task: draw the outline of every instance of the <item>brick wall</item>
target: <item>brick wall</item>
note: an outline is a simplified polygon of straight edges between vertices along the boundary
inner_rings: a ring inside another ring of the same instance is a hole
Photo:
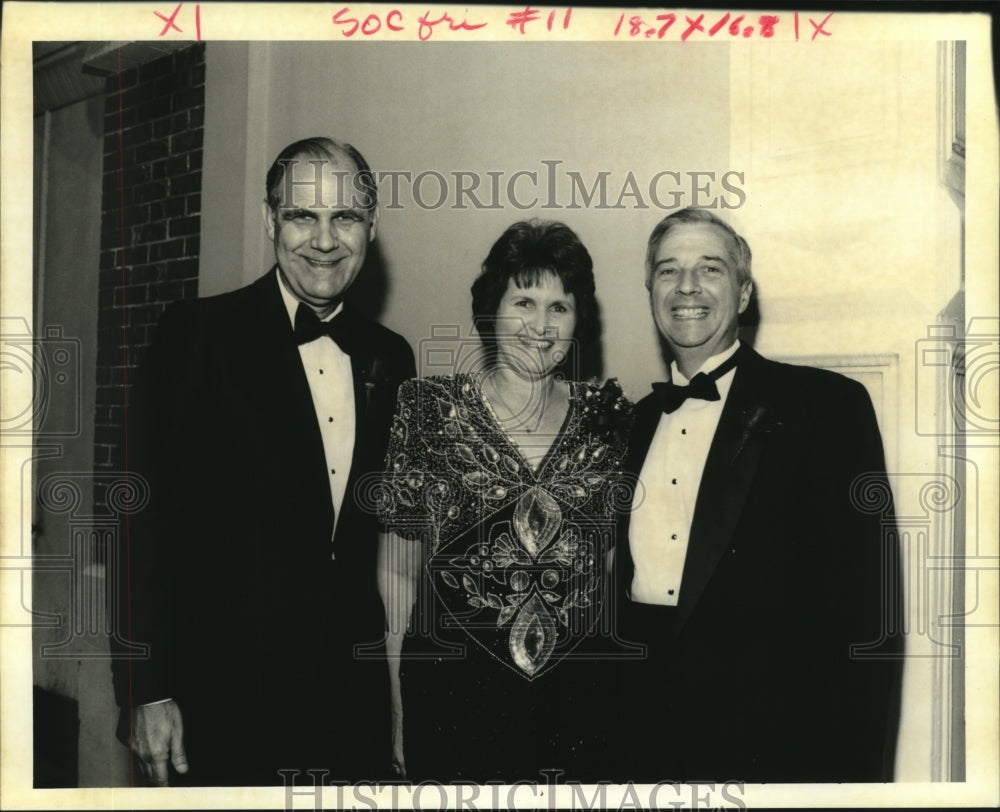
[[[128,385],[164,307],[172,301],[197,296],[200,223],[205,66],[205,44],[198,44],[107,78],[104,132],[100,270],[99,274],[97,384],[95,420],[95,469],[118,469],[122,463],[117,450],[123,424]],[[96,485],[94,499],[98,510],[105,505],[104,492]]]

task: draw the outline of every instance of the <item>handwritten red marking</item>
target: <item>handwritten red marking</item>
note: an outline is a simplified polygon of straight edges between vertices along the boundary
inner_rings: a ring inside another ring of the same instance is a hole
[[[665,21],[663,26],[659,30],[657,35],[658,39],[662,39],[663,37],[676,20],[676,15],[672,13],[668,13],[664,14],[660,14],[656,16],[657,21]]]
[[[812,36],[811,41],[815,41],[816,38],[820,33],[827,37],[832,36],[831,32],[825,30],[824,27],[833,15],[832,11],[818,24],[811,18],[808,19],[815,29]]]
[[[521,34],[525,34],[525,27],[527,23],[536,21],[538,18],[538,9],[534,9],[528,6],[521,11],[511,12],[507,20],[506,24],[513,28],[518,29]]]
[[[447,13],[443,13],[441,17],[436,20],[429,19],[430,12],[428,11],[418,19],[419,26],[418,33],[418,37],[421,41],[425,41],[433,34],[435,27],[441,24],[447,23],[448,30],[453,31],[467,30],[470,31],[477,30],[486,26],[487,22],[475,23],[471,23],[466,20],[458,22]]]
[[[777,15],[763,14],[757,18],[757,25],[744,25],[747,15],[741,14],[735,17],[729,12],[725,12],[706,31],[705,22],[706,14],[700,14],[695,18],[685,16],[687,26],[679,38],[683,43],[697,32],[707,33],[707,37],[714,37],[728,27],[729,36],[749,39],[757,32],[761,38],[773,38],[781,18]],[[628,17],[623,13],[618,16],[614,29],[614,37],[621,35],[626,24],[628,37],[638,37],[662,39],[678,18],[674,13],[660,13],[655,18],[656,22],[664,24],[656,28],[638,15]],[[537,10],[525,6],[524,11],[512,13],[507,23],[513,27],[520,26],[523,34],[524,25],[536,19]],[[824,25],[832,16],[832,12],[820,23],[810,20],[815,30],[814,39],[820,34],[830,37],[831,33],[822,29]],[[554,11],[549,13],[548,20],[549,31],[554,26],[556,17]],[[798,21],[798,12],[794,16],[796,40],[799,36]],[[566,11],[565,29],[568,24],[570,11]]]
[[[572,13],[572,7],[567,8],[565,15],[564,14],[563,27],[564,29],[568,29]]]
[[[196,39],[200,42],[202,38],[201,35],[200,7],[198,3],[195,8],[196,34]]]
[[[689,25],[688,29],[681,35],[681,41],[686,41],[691,34],[695,31],[704,31],[704,27],[700,24],[704,18],[705,14],[700,14],[696,21],[687,16],[685,18]]]
[[[350,12],[350,7],[343,7],[331,18],[334,24],[342,26],[341,32],[344,37],[351,37],[360,30],[363,36],[372,36],[380,31],[383,27],[383,21],[379,14],[373,13],[366,16],[363,21],[355,17],[344,16]],[[385,16],[384,27],[391,31],[396,32],[404,30],[402,12],[398,9],[392,9]]]
[[[360,21],[354,18],[343,19],[344,15],[348,14],[350,11],[349,7],[341,7],[332,17],[332,22],[336,25],[346,26],[340,30],[344,37],[350,37],[354,35],[360,26]]]
[[[153,13],[167,24],[163,27],[158,36],[163,37],[172,28],[180,33],[184,32],[176,25],[175,20],[184,2],[178,3],[178,4],[169,18],[157,11]]]
[[[718,22],[709,29],[709,36],[714,36],[720,30],[724,27],[731,17],[731,13],[726,13]]]

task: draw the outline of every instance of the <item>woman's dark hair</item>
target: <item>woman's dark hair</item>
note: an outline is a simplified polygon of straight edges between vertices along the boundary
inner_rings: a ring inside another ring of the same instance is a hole
[[[563,223],[533,219],[515,223],[508,228],[494,244],[482,265],[482,272],[472,285],[472,308],[474,321],[491,364],[496,351],[495,320],[501,301],[512,279],[517,287],[529,287],[537,283],[546,274],[552,274],[559,279],[566,293],[574,295],[576,304],[576,324],[573,347],[568,354],[568,360],[578,360],[597,336],[598,315],[592,260],[588,251],[573,231]],[[570,365],[568,370],[572,375],[577,371]]]

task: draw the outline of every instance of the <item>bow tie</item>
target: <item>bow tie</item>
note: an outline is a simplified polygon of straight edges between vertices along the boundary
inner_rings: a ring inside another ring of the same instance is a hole
[[[351,336],[345,325],[341,314],[326,322],[320,320],[314,311],[304,304],[300,303],[296,311],[294,327],[294,333],[297,344],[301,345],[325,336],[331,338],[345,353],[350,354],[352,345]]]
[[[716,401],[721,400],[716,383],[718,379],[735,367],[737,363],[736,353],[722,364],[710,373],[699,372],[691,380],[687,386],[680,386],[671,382],[665,383],[660,382],[651,384],[664,412],[669,414],[677,410],[685,400],[689,398]]]

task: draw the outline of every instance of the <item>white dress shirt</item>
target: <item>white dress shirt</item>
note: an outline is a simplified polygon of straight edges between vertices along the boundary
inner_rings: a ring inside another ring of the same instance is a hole
[[[353,377],[350,357],[329,337],[323,336],[298,347],[308,382],[321,434],[326,461],[331,495],[335,512],[335,522],[331,532],[332,539],[343,503],[354,450],[355,432],[355,409]],[[293,327],[299,302],[286,287],[279,272],[277,276],[282,297]],[[342,304],[323,321],[329,321],[342,311]]]
[[[640,474],[642,502],[635,506],[630,524],[629,543],[635,567],[631,588],[631,600],[641,603],[671,606],[677,606],[692,523],[702,475],[710,447],[735,374],[733,368],[715,382],[721,398],[717,402],[689,398],[674,412],[662,415]],[[729,349],[708,359],[698,371],[708,374],[732,356],[739,347],[738,339]],[[686,386],[689,382],[672,361],[671,378],[676,385]]]

